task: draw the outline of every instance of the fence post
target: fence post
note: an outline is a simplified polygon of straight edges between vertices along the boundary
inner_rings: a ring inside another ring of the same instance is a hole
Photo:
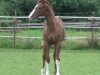
[[[14,44],[13,46],[15,49],[16,43],[16,30],[17,20],[16,15],[17,17],[17,12],[15,10],[14,22],[14,42],[13,40]]]
[[[95,22],[94,17],[94,13],[93,11],[92,18],[92,27],[91,32],[92,30],[91,41],[91,48],[94,49],[94,24]]]

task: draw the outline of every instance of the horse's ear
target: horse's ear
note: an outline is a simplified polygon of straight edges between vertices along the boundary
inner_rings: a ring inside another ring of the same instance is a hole
[[[49,1],[50,3],[50,0],[46,0]]]
[[[38,0],[38,2],[43,2],[41,3],[45,4],[45,2],[50,2],[50,0]]]
[[[38,3],[40,1],[44,2],[47,1],[51,1],[49,0],[38,0]]]
[[[38,2],[43,2],[43,3],[48,0],[38,0]]]

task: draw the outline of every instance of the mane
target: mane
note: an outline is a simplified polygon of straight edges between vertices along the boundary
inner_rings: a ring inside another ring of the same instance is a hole
[[[53,11],[53,8],[51,4],[49,3],[51,2],[46,1],[46,2],[51,8]]]
[[[55,14],[52,6],[49,1],[46,1],[47,5],[50,7],[54,14]]]

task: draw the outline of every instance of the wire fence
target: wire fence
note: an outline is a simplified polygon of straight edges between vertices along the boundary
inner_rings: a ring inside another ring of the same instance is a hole
[[[82,17],[86,16],[90,16],[94,13],[92,12],[88,12],[76,13],[72,12],[74,13],[55,13],[56,17],[57,15],[62,16],[84,16]],[[15,16],[15,12],[0,12],[0,16],[6,16],[4,15],[9,16],[10,15],[11,16]],[[23,16],[26,16],[30,14],[30,12],[18,12],[17,10],[17,15],[21,16],[25,15]],[[98,16],[96,14],[93,16]]]
[[[17,12],[15,12],[15,16],[0,16],[0,47],[7,48],[17,48],[28,49],[37,48],[41,48],[42,38],[42,31],[44,30],[42,30],[44,22],[44,17],[40,17],[37,19],[33,20],[29,20],[27,16],[17,16]],[[83,49],[87,48],[91,49],[90,48],[94,49],[95,48],[100,49],[100,17],[94,17],[94,13],[91,17],[74,16],[59,16],[64,22],[65,29],[65,33],[66,39],[62,44],[62,48],[71,49]]]

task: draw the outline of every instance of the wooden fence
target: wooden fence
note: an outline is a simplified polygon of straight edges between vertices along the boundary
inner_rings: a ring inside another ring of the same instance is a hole
[[[28,19],[28,17],[26,16],[21,17],[23,16],[0,16],[0,23],[10,23],[10,22],[14,24],[8,27],[4,26],[6,27],[2,26],[4,27],[0,27],[0,31],[3,32],[13,32],[14,35],[12,36],[0,36],[0,38],[14,38],[14,47],[15,45],[15,39],[18,38],[38,38],[39,39],[43,37],[28,37],[16,36],[16,32],[19,31],[21,30],[19,29],[30,29],[39,28],[43,28],[43,23],[30,23],[30,20],[28,23],[24,23],[20,20],[23,19]],[[100,17],[83,17],[69,16],[58,16],[62,19],[65,20],[69,20],[68,21],[66,21],[64,23],[65,28],[68,28],[73,29],[71,28],[76,29],[91,29],[91,35],[92,33],[91,37],[88,38],[92,38],[92,43],[93,41],[94,33],[94,29],[100,29]],[[66,37],[66,39],[84,39],[88,37],[86,37]],[[73,19],[79,19],[76,21],[71,21],[73,22],[69,21],[70,20],[72,20]],[[83,20],[81,19],[85,19],[88,21],[79,21],[80,19]],[[40,17],[38,18],[42,19],[45,17]],[[100,37],[97,38],[100,39]]]
[[[20,17],[3,16],[0,16],[0,18],[4,19],[7,18],[8,19],[9,18],[12,20],[0,20],[0,23],[7,23],[11,22],[16,24],[13,24],[13,26],[7,27],[0,27],[0,31],[13,31],[14,30],[14,25],[16,29],[22,29],[31,28],[29,29],[36,28],[43,28],[43,23],[22,23],[20,19],[19,21],[18,19],[27,18],[25,19],[29,18],[24,16],[25,17],[18,16]],[[62,19],[67,19],[65,20],[70,19],[86,19],[91,21],[87,22],[71,22],[67,21],[69,22],[64,22],[65,29],[66,28],[92,28],[92,19],[94,19],[93,23],[95,21],[95,24],[93,24],[93,28],[100,28],[100,22],[96,21],[97,20],[99,20],[100,18],[100,17],[75,17],[69,16],[71,17],[67,16],[58,16]],[[44,17],[39,17],[42,18]],[[14,22],[16,21],[16,23]],[[5,29],[7,30],[4,30]],[[16,19],[16,20],[15,20],[15,19]]]

